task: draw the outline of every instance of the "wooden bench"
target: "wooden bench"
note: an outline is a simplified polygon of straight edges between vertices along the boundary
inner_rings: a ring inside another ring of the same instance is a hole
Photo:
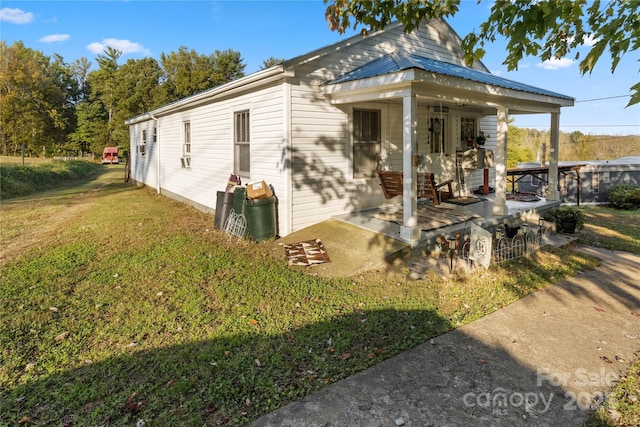
[[[438,205],[441,202],[453,197],[452,180],[448,180],[438,184],[435,182],[434,173],[417,173],[417,198],[427,198],[432,200],[434,205]],[[390,199],[398,195],[403,195],[403,172],[397,171],[377,171],[383,193],[386,199]],[[439,190],[446,185],[447,191]]]

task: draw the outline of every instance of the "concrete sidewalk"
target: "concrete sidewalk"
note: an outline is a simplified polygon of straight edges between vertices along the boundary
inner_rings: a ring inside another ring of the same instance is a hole
[[[640,351],[640,256],[592,248],[578,249],[602,259],[601,266],[530,295],[500,310],[321,390],[300,401],[292,403],[255,421],[253,426],[495,426],[579,426],[587,420],[591,408],[627,369]]]

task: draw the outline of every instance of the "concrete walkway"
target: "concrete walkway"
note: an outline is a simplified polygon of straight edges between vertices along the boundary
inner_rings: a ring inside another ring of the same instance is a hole
[[[640,256],[591,248],[579,249],[602,259],[601,266],[530,295],[500,310],[319,391],[302,400],[288,405],[257,420],[254,426],[514,426],[579,426],[587,420],[591,408],[625,371],[640,352]]]

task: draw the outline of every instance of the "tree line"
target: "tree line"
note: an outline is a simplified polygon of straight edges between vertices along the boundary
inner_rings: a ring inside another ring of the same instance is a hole
[[[640,136],[628,135],[630,136],[597,135],[585,134],[579,131],[574,131],[569,133],[559,132],[559,161],[601,160],[612,160],[622,157],[640,154]],[[516,167],[518,162],[539,162],[543,159],[550,160],[549,148],[550,132],[546,130],[541,130],[515,127],[510,125],[508,130],[507,161],[507,167]]]
[[[105,146],[118,146],[125,149],[129,146],[129,130],[123,122],[128,118],[147,112],[161,106],[220,85],[244,76],[245,65],[240,53],[230,49],[206,55],[184,47],[168,54],[162,53],[159,61],[152,58],[132,59],[120,64],[122,52],[109,47],[95,58],[98,68],[91,70],[91,62],[84,57],[67,64],[59,54],[49,57],[18,42],[10,46],[0,40],[0,153],[4,155],[20,155],[23,144],[27,156],[76,155],[81,152],[99,154]],[[560,160],[612,159],[640,153],[640,138],[636,136],[621,137],[587,135],[576,131],[569,133],[560,133]],[[549,132],[532,129],[525,129],[509,126],[508,167],[514,167],[518,162],[541,161],[543,146],[548,154]],[[284,61],[271,57],[263,61],[262,68],[267,68]]]
[[[98,68],[91,70],[92,63],[83,57],[68,64],[61,55],[46,56],[40,51],[26,47],[21,41],[10,45],[0,40],[0,153],[4,155],[19,155],[24,147],[27,156],[75,155],[81,152],[99,154],[105,146],[129,147],[129,133],[124,121],[129,118],[191,95],[207,90],[244,76],[245,65],[241,53],[231,49],[202,54],[183,46],[169,54],[161,53],[159,62],[153,58],[131,59],[121,63],[122,51],[108,47],[94,59]],[[262,69],[281,63],[282,59],[270,57],[262,63]]]

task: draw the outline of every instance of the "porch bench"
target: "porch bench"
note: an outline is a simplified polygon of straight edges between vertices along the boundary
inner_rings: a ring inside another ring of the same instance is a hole
[[[448,180],[441,183],[436,183],[435,178],[433,173],[417,173],[417,198],[430,198],[435,206],[444,201],[453,197],[452,184],[453,180]],[[398,195],[403,195],[403,172],[399,171],[377,171],[383,193],[386,199],[390,199]],[[439,190],[446,186],[447,191]]]

